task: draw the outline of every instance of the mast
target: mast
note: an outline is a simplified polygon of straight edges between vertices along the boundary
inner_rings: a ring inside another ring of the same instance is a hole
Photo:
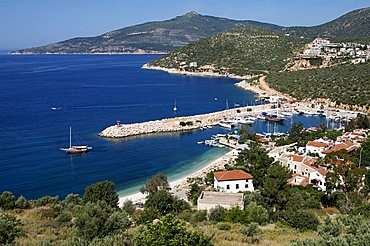
[[[69,148],[71,148],[71,125],[70,127],[70,133],[69,144]]]

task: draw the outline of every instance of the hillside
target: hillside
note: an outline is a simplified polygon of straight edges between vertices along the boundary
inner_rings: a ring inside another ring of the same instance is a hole
[[[190,12],[186,14],[164,21],[156,21],[128,27],[105,33],[99,36],[93,37],[79,37],[56,43],[38,47],[20,50],[13,53],[32,53],[36,54],[41,53],[120,53],[161,52],[167,52],[188,44],[191,42],[223,32],[242,25],[263,27],[273,30],[282,30],[281,26],[253,21],[240,21],[223,18],[201,15],[195,12]]]
[[[197,66],[196,71],[209,70],[222,73],[226,72],[241,75],[257,75],[262,73],[273,72],[283,70],[297,49],[303,46],[305,40],[286,36],[263,28],[247,27],[241,27],[217,35],[212,37],[200,40],[180,49],[170,53],[150,63],[151,66],[158,66],[168,68],[174,68],[187,70],[191,70],[192,68],[181,66],[185,63],[196,62]]]
[[[268,75],[266,79],[269,84],[277,90],[290,95],[298,99],[317,98],[328,98],[334,102],[352,105],[370,106],[370,63],[364,63],[366,64],[349,65],[335,66],[335,67],[296,71],[288,72],[284,72]]]
[[[369,40],[370,36],[370,8],[363,8],[348,13],[336,19],[321,25],[309,27],[288,27],[283,29],[283,31],[291,34],[297,36],[303,36],[306,38],[314,38],[318,36],[334,39],[348,39]]]

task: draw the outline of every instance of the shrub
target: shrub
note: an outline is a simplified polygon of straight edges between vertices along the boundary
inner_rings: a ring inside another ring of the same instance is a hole
[[[88,186],[85,190],[83,198],[83,201],[85,204],[89,202],[94,203],[101,201],[105,201],[107,204],[113,208],[116,208],[118,205],[118,195],[115,191],[115,186],[113,182],[109,181],[103,181],[92,185]]]
[[[0,245],[8,245],[12,244],[16,237],[20,236],[22,235],[22,231],[19,227],[20,224],[21,226],[21,222],[14,217],[13,216],[3,215],[4,214],[0,215]]]
[[[202,222],[207,220],[207,211],[195,211],[192,216],[190,222],[195,223],[197,223]]]
[[[313,212],[305,210],[287,210],[282,212],[281,212],[279,216],[283,222],[284,223],[292,227],[302,231],[309,230],[316,230],[318,226],[319,222],[318,218],[317,217]]]
[[[68,194],[67,196],[62,203],[62,204],[66,206],[73,207],[76,205],[78,205],[82,203],[82,200],[78,194]]]
[[[136,209],[136,208],[132,201],[131,200],[128,200],[124,201],[122,208],[127,214],[132,215],[133,215]]]
[[[8,191],[5,191],[1,194],[0,199],[0,208],[1,208],[5,210],[10,210],[15,208],[15,198],[14,194]]]
[[[35,206],[38,207],[49,205],[50,205],[54,204],[58,202],[59,198],[58,196],[54,197],[49,196],[45,196],[43,197],[33,201]]]
[[[231,225],[228,223],[224,222],[221,222],[217,223],[217,225],[218,229],[223,230],[229,230],[231,229]]]
[[[25,197],[21,195],[17,200],[15,203],[16,208],[22,209],[26,209],[30,207],[30,205],[28,201]]]
[[[220,222],[224,220],[225,214],[227,210],[224,208],[220,206],[216,206],[215,208],[210,209],[209,220],[216,222]]]

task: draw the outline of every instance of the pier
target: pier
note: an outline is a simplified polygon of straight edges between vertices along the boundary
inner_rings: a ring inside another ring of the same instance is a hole
[[[123,138],[133,136],[155,133],[177,132],[193,130],[217,125],[226,118],[233,118],[247,114],[259,114],[263,111],[271,111],[272,104],[265,104],[263,105],[241,107],[205,114],[191,116],[177,117],[139,123],[114,125],[107,128],[102,131],[99,136],[107,138]]]

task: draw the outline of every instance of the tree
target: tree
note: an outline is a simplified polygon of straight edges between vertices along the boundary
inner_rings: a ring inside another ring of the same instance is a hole
[[[169,213],[177,214],[182,211],[186,209],[190,209],[190,206],[185,201],[181,200],[178,199],[173,196],[166,190],[160,190],[156,192],[149,194],[149,195],[145,204],[145,208],[144,210],[148,208],[154,208],[158,210],[159,216],[165,215]]]
[[[245,150],[241,151],[236,160],[235,166],[239,168],[240,167],[244,169],[248,172],[252,174],[253,178],[253,183],[256,188],[261,187],[263,177],[266,175],[268,169],[273,163],[274,159],[269,157],[266,150],[261,147],[256,143],[250,143],[250,149]]]
[[[132,215],[133,215],[136,209],[136,208],[132,201],[131,200],[128,200],[124,201],[122,208],[127,214]]]
[[[83,198],[83,201],[85,204],[89,202],[94,203],[101,201],[105,201],[107,204],[113,208],[117,208],[118,206],[118,195],[115,191],[115,186],[113,182],[109,181],[103,181],[92,185],[88,186],[85,190]]]
[[[12,193],[8,191],[4,191],[0,197],[0,208],[4,209],[5,210],[10,210],[15,208],[15,197]]]
[[[144,194],[147,193],[147,194],[151,194],[157,192],[161,190],[169,190],[169,184],[167,178],[164,174],[160,173],[157,173],[157,174],[146,182],[145,186],[140,189],[140,192]]]
[[[140,231],[134,235],[134,241],[135,245],[143,246],[150,245],[192,245],[207,246],[211,245],[211,239],[199,232],[186,230],[186,224],[182,221],[174,216],[170,214],[165,216],[164,216],[162,220],[156,223],[148,224]]]
[[[223,221],[225,219],[226,211],[227,211],[224,207],[218,206],[214,207],[216,208],[212,208],[210,209],[209,218],[210,221],[219,222]]]
[[[268,169],[267,174],[263,179],[262,184],[261,194],[265,199],[266,202],[273,208],[277,206],[278,204],[278,200],[279,194],[283,191],[286,186],[287,188],[287,181],[291,176],[291,174],[287,167],[284,167],[278,164],[274,165]]]
[[[192,202],[193,205],[197,205],[197,201],[203,190],[196,182],[195,182],[190,185],[190,189],[188,193],[187,194],[188,199]]]
[[[78,216],[76,221],[77,235],[87,240],[91,240],[95,238],[101,238],[110,235],[116,234],[124,231],[129,228],[130,224],[131,224],[129,220],[126,212],[121,210],[115,210],[109,205],[104,201],[97,201],[93,203],[88,202],[82,209],[82,213]]]
[[[312,212],[307,210],[299,209],[289,209],[287,210],[278,212],[277,215],[281,220],[284,223],[294,228],[302,231],[309,230],[316,230],[318,225],[319,225],[319,221],[316,215]]]
[[[14,217],[8,215],[0,214],[0,244],[3,245],[8,245],[12,244],[16,237],[21,236],[23,233],[21,229],[20,230],[19,225],[21,225],[21,222]]]

